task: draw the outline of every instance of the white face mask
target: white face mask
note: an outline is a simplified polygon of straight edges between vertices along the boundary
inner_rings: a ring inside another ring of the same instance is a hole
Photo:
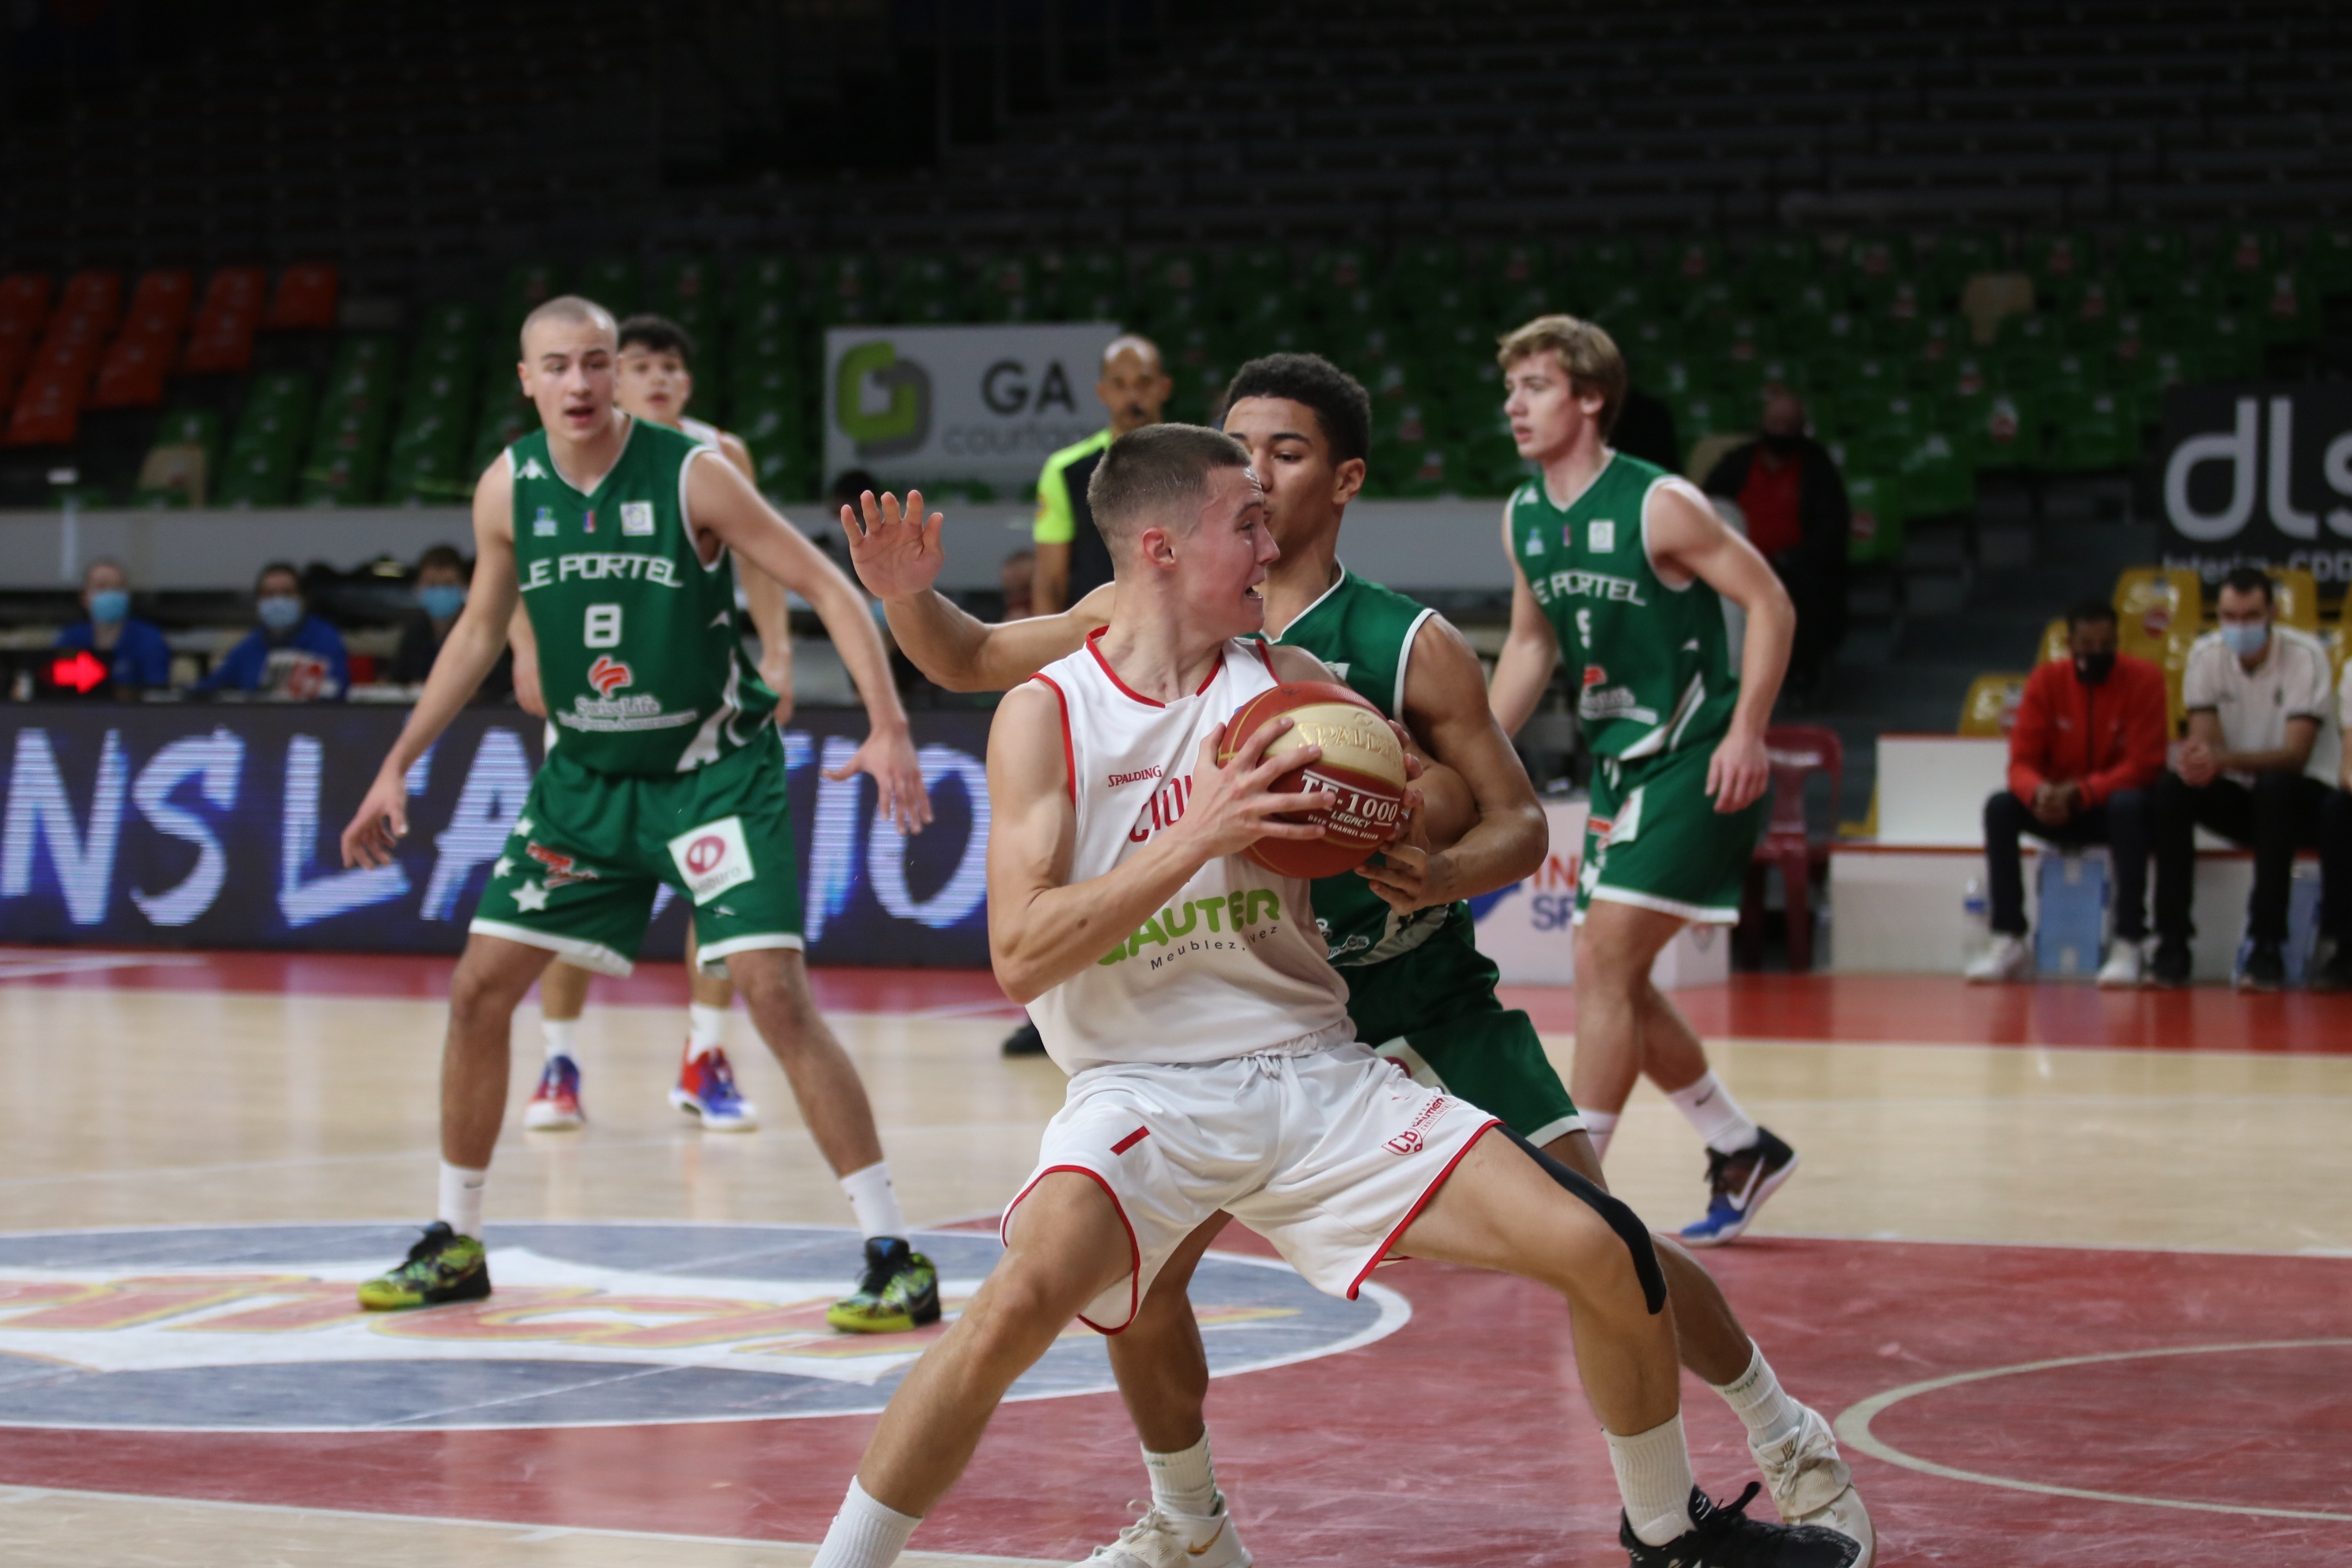
[[[2223,641],[2234,655],[2242,659],[2258,657],[2267,645],[2270,631],[2267,623],[2223,623],[2219,629]]]

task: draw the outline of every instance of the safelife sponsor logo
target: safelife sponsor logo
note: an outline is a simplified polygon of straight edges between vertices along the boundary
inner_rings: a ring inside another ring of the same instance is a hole
[[[360,1311],[353,1287],[396,1259],[415,1233],[390,1226],[259,1226],[0,1236],[0,1426],[241,1431],[415,1430],[683,1423],[878,1412],[907,1366],[948,1329],[1002,1251],[992,1234],[928,1233],[919,1245],[940,1268],[944,1321],[909,1334],[847,1335],[827,1329],[823,1316],[857,1265],[855,1232],[821,1226],[584,1224],[499,1225],[490,1239],[494,1294],[486,1300],[391,1314]],[[1402,1297],[1368,1286],[1354,1304],[1322,1296],[1278,1261],[1210,1254],[1193,1288],[1214,1375],[1333,1354],[1393,1332],[1411,1314]],[[1112,1388],[1101,1338],[1074,1322],[1010,1396],[1034,1400]]]
[[[1043,458],[1098,431],[1103,421],[1093,393],[1102,351],[1119,332],[1116,323],[954,327],[835,328],[827,332],[826,456],[828,471],[855,466],[873,468],[894,483],[966,479],[1016,485],[1034,479]]]

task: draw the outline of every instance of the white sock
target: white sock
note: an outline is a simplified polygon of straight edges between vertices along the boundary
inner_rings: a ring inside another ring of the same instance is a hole
[[[1679,1415],[1651,1430],[1629,1437],[1604,1432],[1628,1521],[1635,1535],[1647,1545],[1664,1545],[1695,1528],[1688,1508],[1693,1481]]]
[[[1712,1385],[1748,1428],[1749,1447],[1759,1449],[1794,1435],[1802,1424],[1803,1407],[1785,1392],[1758,1347],[1746,1371],[1730,1384]]]
[[[689,1005],[689,1059],[697,1058],[723,1047],[729,1010],[723,1007],[715,1007],[696,1003]]]
[[[1601,1112],[1583,1108],[1579,1108],[1587,1132],[1591,1142],[1596,1160],[1605,1157],[1606,1151],[1619,1121],[1621,1113]]]
[[[902,1514],[870,1498],[854,1478],[843,1503],[813,1561],[811,1568],[889,1568],[899,1556],[920,1518]]]
[[[457,1234],[479,1239],[483,1232],[484,1197],[488,1170],[458,1167],[444,1160],[439,1166],[439,1195],[437,1217],[450,1226]]]
[[[560,1055],[569,1057],[576,1055],[573,1048],[577,1020],[542,1019],[542,1027],[546,1056],[551,1058]]]
[[[886,1162],[879,1162],[840,1179],[840,1184],[852,1207],[855,1219],[866,1237],[905,1237],[907,1229]]]
[[[1215,1515],[1217,1493],[1208,1436],[1205,1430],[1202,1438],[1184,1451],[1160,1454],[1146,1447],[1142,1450],[1154,1503],[1162,1509],[1196,1519],[1209,1519]]]
[[[1689,1086],[1667,1096],[1711,1149],[1727,1154],[1754,1146],[1759,1136],[1759,1125],[1747,1116],[1711,1069]]]

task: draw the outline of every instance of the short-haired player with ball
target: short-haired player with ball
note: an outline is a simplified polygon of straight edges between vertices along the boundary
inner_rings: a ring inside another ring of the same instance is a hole
[[[1647,1232],[1623,1204],[1509,1137],[1486,1113],[1415,1082],[1354,1040],[1342,982],[1307,916],[1307,888],[1245,854],[1262,841],[1319,838],[1321,826],[1284,817],[1339,804],[1322,791],[1276,791],[1281,775],[1322,760],[1311,743],[1266,756],[1290,725],[1265,724],[1220,763],[1226,718],[1276,684],[1331,679],[1310,655],[1254,640],[1265,619],[1259,589],[1275,557],[1263,492],[1238,442],[1200,427],[1161,425],[1115,442],[1089,487],[1093,511],[1114,553],[1118,595],[1108,626],[1004,699],[991,731],[989,920],[993,968],[1008,994],[1032,1006],[1051,1056],[1073,1076],[1065,1106],[1046,1129],[1037,1171],[1006,1212],[1004,1256],[955,1324],[910,1370],[891,1400],[815,1562],[816,1568],[885,1568],[968,1462],[998,1400],[1076,1317],[1107,1332],[1125,1326],[1165,1261],[1221,1209],[1259,1231],[1318,1288],[1349,1295],[1383,1258],[1408,1255],[1508,1270],[1549,1285],[1569,1300],[1583,1391],[1605,1429],[1625,1509],[1620,1537],[1638,1563],[1849,1568],[1859,1548],[1825,1529],[1763,1523],[1711,1505],[1693,1484],[1681,1428],[1673,1319]]]

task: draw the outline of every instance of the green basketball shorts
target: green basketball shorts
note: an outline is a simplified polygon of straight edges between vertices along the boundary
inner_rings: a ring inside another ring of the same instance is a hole
[[[1504,1009],[1495,993],[1498,971],[1475,947],[1468,910],[1457,905],[1445,925],[1421,946],[1385,962],[1339,969],[1349,986],[1349,1012],[1361,1043],[1402,1065],[1423,1085],[1454,1095],[1492,1114],[1538,1147],[1585,1126],[1525,1012]]]
[[[1592,900],[1615,901],[1667,913],[1695,923],[1731,925],[1737,922],[1743,882],[1766,815],[1766,797],[1736,813],[1718,813],[1705,786],[1714,744],[1703,743],[1633,762],[1598,758],[1591,786],[1591,805],[1578,887],[1576,920],[1580,923]]]
[[[802,896],[781,732],[768,728],[751,746],[689,773],[658,777],[600,773],[571,761],[560,745],[550,751],[480,900],[470,931],[543,948],[597,973],[627,975],[650,921],[657,889],[666,883],[691,900],[702,968],[718,973],[730,954],[756,949],[802,949]]]

